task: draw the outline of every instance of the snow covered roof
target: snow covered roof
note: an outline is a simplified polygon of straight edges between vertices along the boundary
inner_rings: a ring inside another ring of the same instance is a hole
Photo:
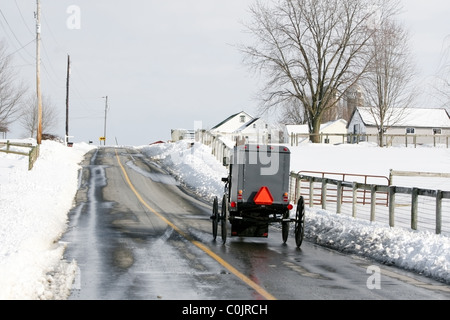
[[[450,128],[450,119],[449,115],[445,109],[421,108],[409,108],[405,109],[401,108],[393,108],[388,117],[388,126],[407,127],[442,128]],[[366,126],[376,126],[378,119],[375,119],[371,111],[374,109],[367,107],[358,107],[357,110]]]
[[[251,120],[243,125],[234,132],[240,132],[242,131],[257,121],[261,119],[259,118],[255,118]]]
[[[244,111],[241,111],[241,112],[234,114],[230,116],[218,124],[214,126],[211,130],[215,130],[219,129],[224,125],[227,123],[228,123],[235,118],[241,115],[244,115],[251,119],[253,119],[253,117]]]

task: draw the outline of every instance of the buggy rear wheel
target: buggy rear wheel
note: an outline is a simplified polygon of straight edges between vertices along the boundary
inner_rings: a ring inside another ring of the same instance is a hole
[[[223,197],[222,205],[222,209],[220,218],[221,222],[221,232],[222,238],[224,245],[226,242],[227,234],[227,230],[228,210],[228,200],[225,194]]]
[[[213,210],[211,218],[212,222],[212,227],[213,239],[216,240],[218,229],[219,216],[218,207],[218,199],[216,196],[214,199],[213,206]]]
[[[289,228],[290,222],[286,221],[283,221],[282,224],[282,235],[283,243],[286,243],[289,235]],[[289,211],[288,211],[283,215],[283,219],[288,219],[289,217]]]
[[[296,213],[295,224],[295,238],[296,244],[298,248],[301,246],[303,240],[304,234],[305,211],[305,207],[304,198],[300,197],[298,201]]]

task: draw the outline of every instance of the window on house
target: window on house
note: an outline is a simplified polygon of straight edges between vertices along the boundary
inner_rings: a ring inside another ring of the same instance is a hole
[[[256,124],[253,124],[253,128],[256,128]]]
[[[407,134],[415,134],[415,128],[407,128],[406,131]]]
[[[265,124],[265,129],[268,129],[268,124]]]
[[[245,115],[241,115],[240,117],[240,121],[241,123],[245,123]]]
[[[437,135],[435,134],[441,134],[442,133],[441,129],[436,128],[434,129],[433,130],[433,134]]]

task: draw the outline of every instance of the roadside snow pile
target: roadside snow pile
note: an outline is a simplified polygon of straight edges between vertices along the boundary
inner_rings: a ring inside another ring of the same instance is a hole
[[[421,231],[408,230],[401,228],[390,228],[383,224],[355,219],[351,217],[338,215],[322,210],[315,209],[306,211],[305,237],[320,245],[335,249],[342,252],[353,254],[373,259],[387,265],[394,265],[401,268],[419,273],[445,282],[450,284],[450,238],[443,236]]]
[[[71,208],[78,184],[78,163],[82,160],[84,155],[91,147],[86,144],[79,144],[70,149],[59,143],[49,141],[43,141],[40,150],[40,155],[32,170],[28,172],[28,156],[0,153],[0,295],[0,299],[58,299],[53,287],[70,289],[73,278],[59,277],[63,274],[74,272],[74,266],[60,264],[64,248],[57,243],[61,235],[65,231],[67,220],[67,214]],[[68,292],[61,292],[61,297],[65,297]],[[60,275],[53,277],[53,273]],[[66,283],[57,283],[62,281]]]
[[[212,197],[223,195],[224,187],[224,183],[220,180],[228,174],[226,168],[219,164],[215,157],[211,153],[211,149],[203,144],[195,143],[191,144],[191,141],[182,141],[175,143],[156,144],[149,146],[137,147],[142,152],[153,160],[158,160],[165,170],[169,172],[178,179],[180,183],[188,187],[205,200],[212,201]]]

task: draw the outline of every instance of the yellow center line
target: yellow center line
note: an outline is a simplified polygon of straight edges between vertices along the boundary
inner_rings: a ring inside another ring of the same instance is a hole
[[[266,291],[260,286],[235,268],[216,254],[203,244],[195,240],[186,233],[180,229],[174,224],[159,213],[150,206],[146,202],[138,192],[132,183],[126,171],[121,162],[116,148],[115,152],[117,160],[120,167],[124,175],[124,177],[129,186],[138,199],[146,208],[152,212],[167,224],[178,233],[215,260],[229,271],[236,276],[245,283],[256,291],[262,296],[268,300],[276,300],[276,298]]]

